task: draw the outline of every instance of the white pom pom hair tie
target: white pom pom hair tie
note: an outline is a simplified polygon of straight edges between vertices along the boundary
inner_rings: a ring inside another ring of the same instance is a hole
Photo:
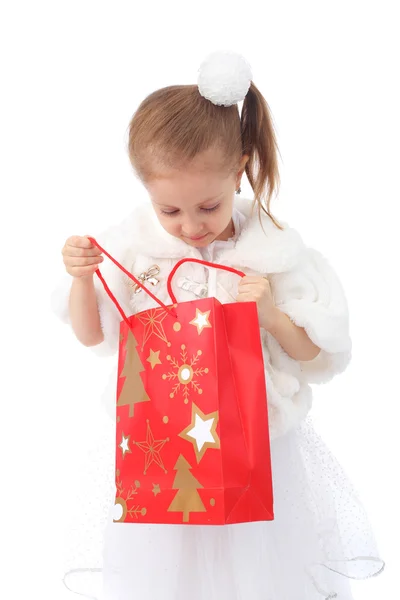
[[[198,83],[199,91],[201,95],[216,105],[226,106],[230,106],[244,100],[250,87],[252,79],[252,72],[250,66],[244,57],[237,53],[225,51],[218,51],[208,55],[199,68]]]

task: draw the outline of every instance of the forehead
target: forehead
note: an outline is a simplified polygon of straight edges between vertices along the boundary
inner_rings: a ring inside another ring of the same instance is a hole
[[[157,176],[151,179],[146,185],[152,200],[158,203],[171,206],[194,205],[205,202],[223,194],[229,186],[232,175],[223,163],[223,157],[220,151],[215,149],[209,149],[195,157],[189,164],[178,169],[174,169],[163,167],[156,169]]]
[[[187,206],[199,204],[223,195],[227,190],[230,183],[230,179],[229,175],[211,171],[207,171],[201,172],[189,170],[184,170],[180,171],[175,171],[153,180],[146,186],[153,201],[160,204],[175,206]]]

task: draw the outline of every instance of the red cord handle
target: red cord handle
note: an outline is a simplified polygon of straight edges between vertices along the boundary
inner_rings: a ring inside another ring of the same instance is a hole
[[[163,303],[149,290],[137,279],[110,255],[105,249],[101,247],[95,239],[91,237],[88,237],[92,244],[94,245],[114,263],[118,267],[132,280],[142,289],[157,303],[166,311],[176,317],[176,312],[172,308],[168,307]],[[115,297],[112,293],[104,279],[99,269],[96,269],[95,273],[98,276],[104,287],[106,292],[114,303],[121,315],[124,320],[128,325],[130,327],[129,321],[124,312],[122,308]]]
[[[236,274],[240,277],[245,277],[244,273],[233,268],[217,264],[212,263],[198,259],[190,258],[186,258],[179,261],[172,270],[168,278],[167,285],[168,293],[174,306],[177,302],[177,301],[172,289],[172,281],[175,274],[182,264],[189,262],[197,263],[207,267],[219,269]],[[176,311],[172,308],[167,306],[163,303],[147,288],[117,261],[103,248],[99,244],[93,237],[87,237],[91,242],[119,268],[154,300],[158,304],[166,311],[177,318]],[[105,290],[119,311],[123,319],[127,324],[130,327],[129,321],[122,308],[109,288],[102,275],[99,268],[95,272],[99,278],[103,285]]]
[[[176,272],[180,267],[183,263],[190,262],[201,264],[208,267],[224,270],[235,274],[243,278],[246,274],[233,268],[217,264],[215,264],[198,259],[190,258],[186,258],[179,261],[174,267],[169,275],[167,285],[168,293],[170,297],[173,304],[176,304],[177,302],[176,298],[172,290],[172,280]]]

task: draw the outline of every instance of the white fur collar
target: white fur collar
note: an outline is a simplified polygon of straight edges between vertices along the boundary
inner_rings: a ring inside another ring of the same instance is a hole
[[[270,273],[277,273],[291,270],[297,263],[305,247],[299,233],[284,223],[280,223],[285,229],[279,230],[266,215],[262,215],[262,227],[261,227],[257,210],[253,208],[253,201],[245,198],[236,198],[235,203],[236,208],[246,217],[246,222],[234,248],[226,250],[221,257],[223,264],[251,269],[257,272]],[[162,228],[150,203],[146,202],[142,204],[126,218],[121,227],[115,231],[118,238],[118,245],[130,250],[133,255],[140,254],[151,257],[155,260],[162,258],[178,259],[185,257],[201,257],[199,252],[195,248],[191,248],[181,240],[170,235]]]
[[[264,273],[277,273],[291,270],[298,262],[301,255],[305,248],[303,241],[298,232],[282,222],[283,230],[278,229],[267,215],[262,212],[261,225],[257,208],[253,208],[253,201],[248,199],[236,199],[236,208],[246,216],[246,221],[235,247],[222,255],[221,260],[224,264],[247,268]]]

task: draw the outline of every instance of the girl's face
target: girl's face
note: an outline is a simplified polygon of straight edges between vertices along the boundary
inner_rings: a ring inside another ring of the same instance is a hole
[[[172,171],[162,177],[151,181],[146,186],[159,221],[163,228],[170,234],[197,248],[205,247],[216,240],[228,240],[233,234],[232,214],[235,191],[239,187],[245,164],[249,158],[243,157],[240,170],[235,177],[232,173],[228,176],[209,170],[192,168],[184,171]]]

